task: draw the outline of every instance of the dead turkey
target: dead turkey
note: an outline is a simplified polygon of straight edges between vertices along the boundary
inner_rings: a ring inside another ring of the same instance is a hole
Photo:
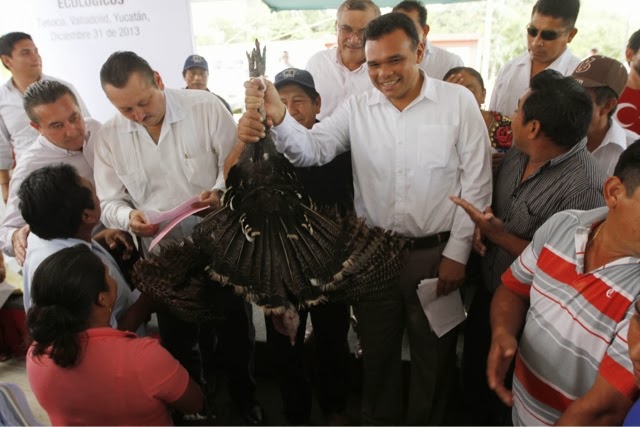
[[[268,131],[267,136],[257,143],[247,145],[236,164],[229,172],[226,183],[227,190],[222,199],[222,207],[209,215],[194,229],[190,238],[184,241],[164,244],[160,256],[137,263],[134,281],[139,288],[184,318],[195,320],[220,316],[219,304],[210,304],[217,292],[210,289],[224,285],[269,312],[281,313],[323,302],[328,299],[350,303],[356,303],[381,299],[389,295],[404,265],[406,240],[378,228],[371,228],[353,214],[340,216],[337,209],[318,209],[298,179],[291,163],[277,151]]]

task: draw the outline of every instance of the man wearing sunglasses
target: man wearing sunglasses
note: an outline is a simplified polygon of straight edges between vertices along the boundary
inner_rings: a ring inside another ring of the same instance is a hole
[[[575,25],[580,5],[579,0],[538,0],[533,8],[530,23],[526,26],[527,36],[527,52],[505,64],[498,76],[493,90],[489,110],[511,115],[516,110],[519,98],[527,91],[531,78],[548,67],[568,77],[580,62],[579,58],[573,55],[567,47],[577,33]]]

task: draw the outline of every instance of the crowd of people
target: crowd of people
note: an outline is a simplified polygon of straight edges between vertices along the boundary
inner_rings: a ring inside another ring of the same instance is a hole
[[[501,68],[487,108],[484,78],[457,56],[428,42],[427,8],[419,1],[403,0],[384,16],[372,0],[344,0],[336,15],[337,46],[312,55],[305,69],[286,68],[271,81],[257,78],[245,83],[245,110],[237,125],[225,100],[207,90],[208,63],[201,55],[190,55],[183,65],[184,89],[165,88],[161,75],[136,52],[114,52],[100,68],[101,89],[118,112],[104,124],[93,119],[73,85],[43,73],[38,49],[29,34],[14,32],[0,36],[0,58],[12,76],[0,89],[0,181],[7,210],[0,226],[0,248],[22,266],[30,344],[26,368],[33,392],[55,425],[123,424],[160,425],[197,421],[214,413],[215,377],[219,368],[228,372],[230,396],[247,426],[265,423],[254,380],[255,334],[251,304],[229,291],[224,320],[187,322],[130,285],[131,268],[137,257],[153,258],[159,251],[149,245],[161,226],[150,221],[145,212],[171,210],[194,195],[200,198],[192,207],[220,208],[227,175],[247,147],[270,134],[277,148],[295,167],[297,178],[315,203],[408,238],[411,248],[391,298],[352,305],[332,302],[302,309],[294,345],[265,314],[267,341],[282,398],[282,411],[292,426],[309,423],[314,392],[328,425],[346,425],[347,387],[350,371],[347,332],[356,322],[362,351],[362,425],[441,425],[450,423],[460,377],[465,421],[472,425],[615,425],[639,423],[640,347],[640,135],[640,30],[631,35],[625,54],[629,69],[615,59],[596,54],[580,61],[567,46],[578,33],[579,0],[536,0],[527,27],[527,51]],[[432,329],[416,290],[423,279],[436,279],[438,297],[464,288],[473,295],[464,325],[439,336]],[[317,376],[311,381],[304,350],[307,316],[314,327]],[[170,231],[167,240],[187,238],[202,217],[190,216]],[[410,353],[409,385],[404,384],[401,350],[406,330]],[[160,337],[148,337],[147,318],[156,312]],[[463,336],[462,366],[458,375],[456,346]]]

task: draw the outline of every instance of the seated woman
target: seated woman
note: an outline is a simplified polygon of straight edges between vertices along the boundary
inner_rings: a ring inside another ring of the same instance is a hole
[[[462,85],[471,91],[477,101],[488,130],[492,148],[494,149],[493,160],[494,171],[506,152],[511,146],[512,140],[511,123],[511,119],[499,112],[482,110],[482,105],[485,101],[486,93],[482,76],[475,69],[468,67],[456,67],[449,70],[445,75],[443,80],[451,83]]]
[[[36,270],[33,277],[31,293],[33,303],[27,314],[27,326],[33,341],[27,356],[27,374],[32,389],[38,401],[48,414],[53,425],[173,425],[169,408],[174,408],[184,413],[194,413],[202,410],[203,396],[197,384],[190,378],[187,372],[154,338],[138,338],[135,334],[110,328],[109,322],[116,297],[116,285],[99,258],[84,244],[61,250],[45,259]]]

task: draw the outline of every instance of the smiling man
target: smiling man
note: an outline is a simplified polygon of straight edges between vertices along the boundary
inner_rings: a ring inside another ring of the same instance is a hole
[[[38,81],[47,80],[58,80],[70,88],[84,117],[88,117],[89,113],[84,103],[73,86],[65,82],[42,73],[42,61],[37,48],[30,35],[22,32],[11,32],[0,37],[0,58],[5,68],[11,72],[12,76],[4,85],[0,86],[0,184],[5,202],[7,201],[10,177],[8,172],[13,166],[12,150],[17,164],[22,155],[35,140],[38,136],[38,132],[32,127],[23,107],[23,95],[28,86]]]
[[[365,49],[369,76],[375,88],[348,99],[328,118],[307,129],[289,114],[274,85],[267,81],[266,92],[261,91],[259,79],[246,83],[246,111],[239,122],[238,137],[245,143],[257,142],[265,131],[258,108],[264,103],[268,121],[272,121],[276,146],[297,167],[324,164],[351,149],[356,213],[371,225],[391,230],[414,241],[405,269],[398,282],[394,296],[384,300],[355,306],[364,356],[362,424],[409,425],[440,425],[447,422],[445,415],[455,380],[455,345],[457,334],[455,329],[439,338],[432,332],[416,292],[420,279],[438,277],[437,295],[447,294],[461,285],[469,253],[474,226],[465,213],[447,200],[448,194],[466,194],[483,206],[489,203],[491,194],[491,172],[488,133],[473,95],[463,87],[428,78],[419,67],[424,51],[414,23],[402,13],[390,13],[371,21],[367,27]],[[411,355],[411,382],[407,416],[403,417],[401,347],[405,326],[408,332]]]
[[[322,98],[323,106],[322,110],[316,117],[320,120],[330,115],[339,105],[352,95],[361,93],[372,88],[371,83],[367,75],[367,66],[365,62],[364,42],[363,37],[365,28],[369,22],[380,15],[380,9],[372,0],[347,0],[338,7],[336,24],[337,38],[337,45],[335,49],[325,49],[317,53],[309,59],[306,68],[313,76],[317,90]]]
[[[78,100],[70,87],[58,81],[52,80],[42,80],[29,86],[24,95],[23,109],[29,118],[32,129],[39,135],[22,156],[13,173],[11,181],[8,202],[0,230],[0,243],[4,252],[15,257],[19,264],[23,263],[26,255],[27,237],[29,229],[19,210],[18,190],[23,180],[33,171],[42,167],[58,163],[64,163],[75,167],[79,175],[93,183],[93,161],[95,137],[101,123],[89,118],[84,118]]]
[[[573,39],[578,31],[575,26],[580,6],[579,0],[538,0],[533,9],[530,22],[527,26],[527,52],[504,65],[497,77],[490,103],[489,110],[498,112],[511,116],[517,108],[518,100],[528,89],[530,80],[537,74],[547,68],[555,70],[569,77],[581,60],[571,53],[567,46]]]

